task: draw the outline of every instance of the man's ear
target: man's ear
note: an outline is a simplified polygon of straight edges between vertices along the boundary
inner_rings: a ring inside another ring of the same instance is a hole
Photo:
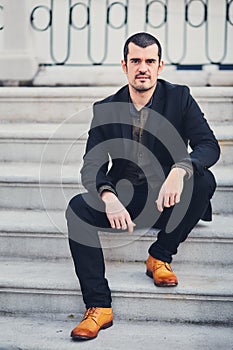
[[[161,59],[158,70],[158,74],[160,74],[162,71],[164,67],[164,61],[162,60]]]
[[[121,63],[122,69],[125,74],[127,74],[127,64],[126,63],[122,58]]]

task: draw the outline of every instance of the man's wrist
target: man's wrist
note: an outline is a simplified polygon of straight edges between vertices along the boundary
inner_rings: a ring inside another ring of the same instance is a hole
[[[102,193],[106,192],[110,192],[116,195],[114,196],[117,196],[117,193],[113,187],[109,185],[103,185],[99,187],[98,192],[99,195],[102,199]]]
[[[111,202],[116,200],[117,198],[117,196],[112,192],[106,190],[102,192],[101,195],[101,199],[105,202],[109,202],[109,201]]]
[[[192,164],[187,162],[181,161],[182,162],[178,162],[173,165],[171,169],[182,169],[186,172],[185,177],[186,179],[190,179],[193,174],[193,169]]]
[[[180,175],[178,176],[185,178],[183,177],[187,176],[187,172],[184,168],[178,167],[173,167],[171,170],[171,172],[176,172],[176,174]]]

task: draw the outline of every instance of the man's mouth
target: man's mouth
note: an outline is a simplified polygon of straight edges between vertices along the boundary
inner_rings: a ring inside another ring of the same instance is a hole
[[[143,75],[140,75],[136,76],[136,79],[143,80],[150,79],[150,77],[148,76]]]

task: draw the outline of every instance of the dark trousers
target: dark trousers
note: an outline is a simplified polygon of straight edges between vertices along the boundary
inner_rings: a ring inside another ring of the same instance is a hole
[[[190,232],[207,210],[216,187],[215,179],[211,172],[207,170],[202,176],[198,175],[194,175],[190,180],[185,181],[184,187],[180,203],[171,208],[164,208],[162,214],[158,212],[155,202],[157,198],[160,187],[153,189],[146,184],[134,187],[123,184],[118,190],[119,198],[126,207],[130,214],[132,219],[136,224],[136,228],[144,228],[148,229],[154,227],[160,229],[157,239],[149,248],[149,254],[153,257],[169,263],[172,261],[172,255],[176,254],[179,244],[185,240]],[[105,213],[104,204],[97,194],[83,193],[72,198],[66,212],[70,247],[76,273],[79,280],[84,302],[87,308],[92,307],[111,307],[111,294],[105,274],[105,264],[101,245],[98,234],[100,230],[104,231],[119,232],[116,230],[112,230]]]

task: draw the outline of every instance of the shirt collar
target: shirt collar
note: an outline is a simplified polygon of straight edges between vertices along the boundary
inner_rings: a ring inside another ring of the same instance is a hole
[[[149,102],[140,110],[137,110],[134,105],[130,97],[129,98],[129,104],[130,112],[133,117],[139,117],[140,115],[141,110],[147,108],[150,108],[152,104],[153,100],[153,96],[152,96]]]

